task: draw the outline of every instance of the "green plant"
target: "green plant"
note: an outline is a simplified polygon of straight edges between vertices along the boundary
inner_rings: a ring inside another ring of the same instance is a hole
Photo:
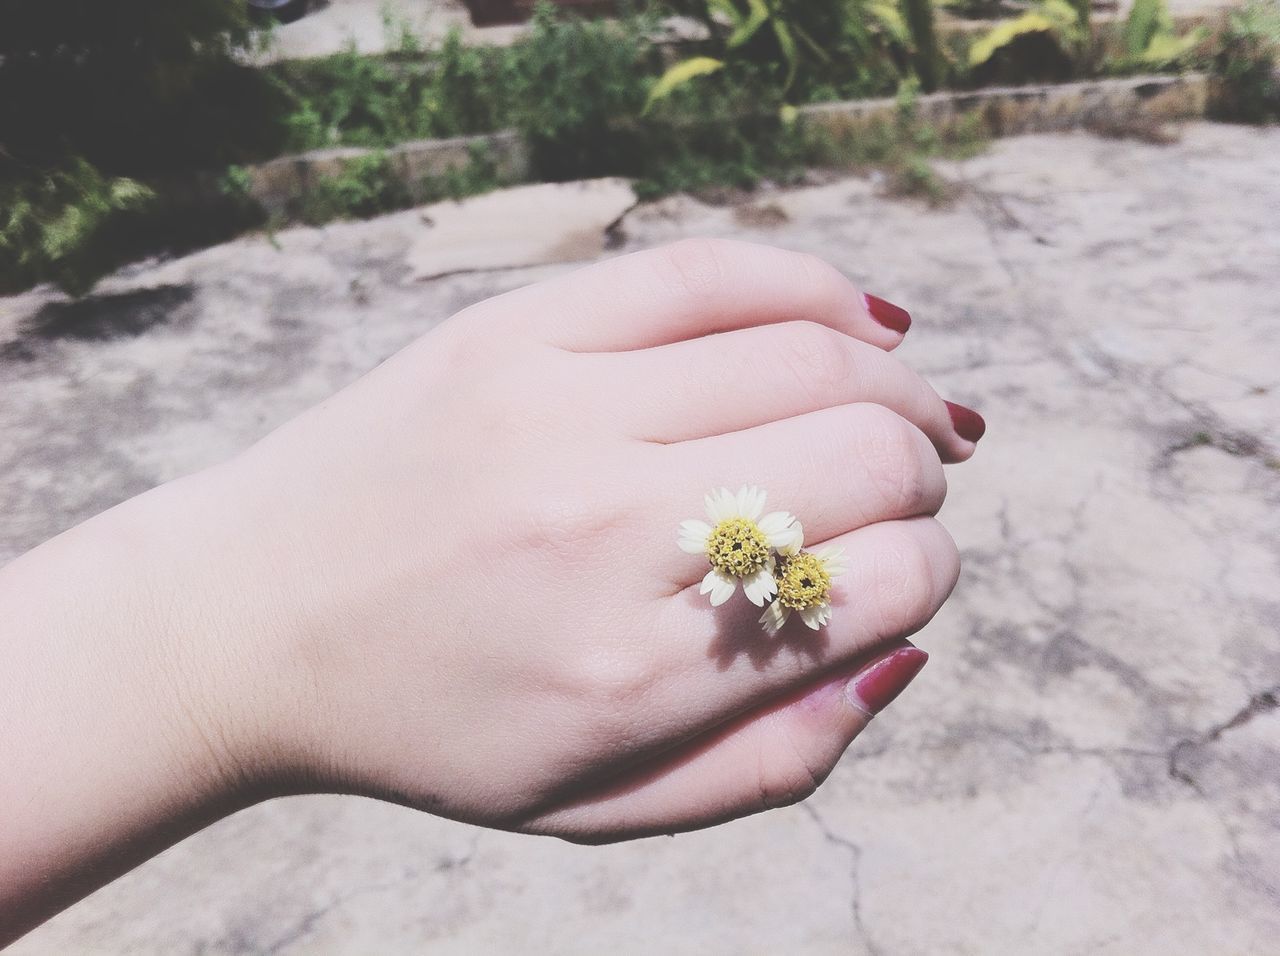
[[[790,102],[829,98],[828,94],[851,95],[881,92],[895,84],[905,70],[912,45],[912,31],[893,0],[689,0],[672,4],[679,11],[699,17],[712,36],[706,52],[671,65],[649,92],[648,109],[692,80],[726,69],[740,81],[765,82]]]
[[[646,77],[656,53],[645,37],[646,23],[631,19],[616,23],[587,21],[558,13],[550,3],[540,3],[535,10],[530,35],[508,52],[507,71],[510,116],[527,141],[535,174],[542,179],[561,180],[619,172],[631,166],[637,148],[635,129],[615,121],[636,116],[644,106]]]
[[[308,191],[298,212],[299,218],[309,224],[316,225],[336,219],[369,217],[409,206],[413,197],[393,166],[391,158],[384,153],[378,152],[352,160],[336,175],[323,178]]]
[[[152,186],[177,170],[212,169],[276,153],[285,139],[277,118],[281,103],[268,79],[236,58],[256,44],[244,3],[210,0],[158,5],[150,0],[8,0],[0,5],[0,131],[4,157],[0,164],[0,214],[5,224],[0,263],[0,286],[8,289],[39,281],[55,281],[73,293],[87,291],[94,278],[140,246],[134,230],[162,205]]]
[[[1121,33],[1124,52],[1116,65],[1123,70],[1136,67],[1163,68],[1183,60],[1206,38],[1207,30],[1199,28],[1180,36],[1175,31],[1165,0],[1136,0],[1124,22]]]
[[[510,184],[503,179],[489,150],[483,144],[473,144],[469,150],[468,160],[464,165],[451,168],[442,174],[425,178],[420,185],[419,197],[421,201],[429,202],[447,199],[457,200],[487,192]]]
[[[438,52],[424,53],[408,27],[400,24],[396,51],[389,57],[366,56],[351,48],[334,55],[309,61],[280,64],[270,71],[278,90],[293,102],[283,121],[293,151],[337,145],[385,147],[414,138],[447,137],[496,129],[509,120],[504,92],[508,78],[508,51],[467,47],[456,29],[447,34]]]
[[[888,195],[920,197],[932,205],[939,205],[951,200],[955,189],[936,173],[931,161],[936,158],[968,158],[986,147],[987,134],[983,115],[975,110],[943,126],[935,126],[922,116],[919,104],[920,86],[918,80],[910,79],[901,83],[893,116],[888,119],[878,118],[859,122],[839,130],[806,132],[805,160],[814,165],[843,169],[879,170]]]
[[[1213,69],[1216,80],[1214,110],[1221,118],[1258,122],[1280,117],[1280,78],[1276,75],[1280,66],[1280,5],[1274,0],[1250,0],[1244,6],[1229,13],[1221,29]]]
[[[218,183],[218,190],[221,194],[234,201],[239,201],[249,199],[252,185],[252,177],[248,170],[242,166],[232,165],[226,169]]]
[[[937,38],[933,1],[929,0],[901,0],[902,10],[912,41],[912,61],[916,75],[925,91],[933,91],[939,86],[942,58]]]
[[[995,61],[999,58],[1016,62],[1010,72],[1019,77],[1038,76],[1035,61],[1044,58],[1046,50],[1056,51],[1059,63],[1046,64],[1056,72],[1063,72],[1062,65],[1078,57],[1089,37],[1087,21],[1082,21],[1082,5],[1063,0],[1039,0],[1034,6],[1016,18],[999,23],[976,40],[968,50],[968,68],[981,76],[983,72],[998,74],[1002,65]]]
[[[115,213],[142,209],[155,198],[152,191],[132,179],[106,177],[85,160],[75,160],[64,168],[35,172],[0,184],[0,282],[0,290],[12,291],[34,282],[53,281],[70,294],[78,295],[88,290],[99,276],[117,263],[111,244],[104,241],[105,226]]]

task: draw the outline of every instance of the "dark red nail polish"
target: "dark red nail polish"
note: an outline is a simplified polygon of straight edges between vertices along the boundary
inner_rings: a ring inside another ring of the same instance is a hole
[[[986,423],[980,414],[964,406],[945,401],[956,432],[963,438],[972,442],[976,442],[982,438],[986,430]]]
[[[869,294],[864,294],[863,298],[867,309],[871,316],[880,324],[894,331],[905,334],[911,326],[911,317],[907,311],[896,305],[876,296]]]
[[[854,704],[872,715],[879,713],[898,696],[923,668],[928,659],[928,654],[914,645],[894,649],[865,666],[849,683],[846,692],[851,697]]]

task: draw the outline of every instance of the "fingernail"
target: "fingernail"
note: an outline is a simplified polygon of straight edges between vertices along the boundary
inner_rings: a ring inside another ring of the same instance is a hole
[[[986,430],[986,423],[980,414],[973,410],[958,404],[946,400],[946,404],[956,432],[963,438],[975,443],[982,438]]]
[[[867,665],[846,685],[846,695],[854,706],[872,715],[879,713],[899,695],[923,668],[928,659],[928,654],[919,648],[910,646],[896,648]]]
[[[907,311],[896,305],[876,296],[869,294],[863,294],[864,302],[869,313],[878,323],[894,331],[905,334],[911,326],[911,317]]]

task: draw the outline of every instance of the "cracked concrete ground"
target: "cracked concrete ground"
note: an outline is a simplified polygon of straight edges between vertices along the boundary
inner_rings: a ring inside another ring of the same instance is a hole
[[[634,209],[622,224],[626,249],[693,234],[734,234],[823,254],[869,288],[911,308],[917,321],[901,353],[952,398],[981,409],[991,426],[974,461],[953,471],[945,518],[966,562],[955,597],[917,639],[934,657],[913,688],[870,727],[810,802],[700,834],[594,849],[474,829],[369,801],[328,796],[275,801],[219,823],[100,892],[16,944],[12,953],[641,953],[1275,953],[1280,926],[1280,132],[1197,124],[1169,147],[1058,134],[1001,141],[986,155],[944,168],[963,188],[946,210],[878,197],[873,181],[849,178],[715,208],[682,198]],[[411,212],[367,222],[255,238],[118,274],[81,305],[44,290],[0,302],[0,558],[13,555],[121,498],[224,457],[353,378],[462,305],[564,268],[512,269],[411,284],[405,255],[426,226]]]

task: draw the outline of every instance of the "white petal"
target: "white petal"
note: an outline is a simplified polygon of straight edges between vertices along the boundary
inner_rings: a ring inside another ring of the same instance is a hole
[[[791,611],[779,602],[774,602],[767,607],[759,620],[765,631],[770,637],[775,636],[786,622]]]
[[[725,574],[718,569],[712,568],[705,576],[700,587],[700,594],[710,594],[710,599],[712,606],[718,606],[724,603],[732,596],[736,588],[737,579]]]
[[[848,572],[850,567],[847,555],[843,547],[830,547],[822,550],[817,555],[827,573],[832,577],[836,577]]]
[[[712,592],[711,597],[712,606],[720,606],[729,600],[736,591],[737,579],[726,575],[722,575]]]
[[[766,497],[766,493],[760,488],[753,486],[746,489],[746,500],[742,515],[753,521],[758,521],[763,513]]]
[[[688,520],[681,523],[678,544],[681,550],[694,554],[706,554],[707,548],[707,542],[712,530],[711,526],[704,522],[695,520]]]
[[[799,613],[806,626],[814,630],[818,630],[822,622],[821,606],[802,609]]]
[[[781,511],[768,513],[758,520],[757,524],[765,535],[772,535],[789,529],[795,520],[789,513]]]
[[[721,487],[718,493],[718,509],[720,521],[729,520],[737,515],[736,496],[726,488]]]
[[[720,521],[718,501],[718,492],[713,491],[708,493],[704,497],[704,505],[707,516],[711,524],[716,526]]]
[[[776,582],[769,568],[762,568],[743,579],[743,590],[748,599],[757,606],[762,606],[778,592]]]
[[[769,544],[780,553],[787,556],[792,556],[800,552],[803,546],[803,528],[801,524],[793,519],[793,523],[786,529],[769,536]]]

